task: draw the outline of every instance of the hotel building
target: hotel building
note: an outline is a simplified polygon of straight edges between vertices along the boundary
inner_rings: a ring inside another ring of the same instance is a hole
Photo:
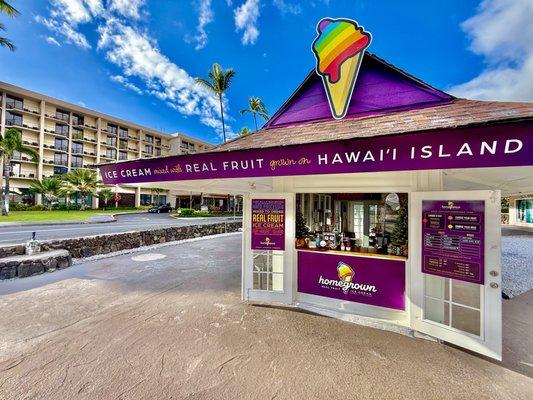
[[[10,182],[13,200],[17,201],[23,199],[32,201],[36,204],[40,204],[42,200],[39,195],[34,196],[29,192],[30,181],[58,174],[63,174],[75,168],[91,168],[98,163],[202,152],[213,146],[205,142],[179,133],[171,135],[105,114],[0,81],[0,132],[3,136],[6,129],[15,128],[21,132],[24,144],[38,151],[39,161],[35,162],[23,154],[15,154],[11,167]],[[174,206],[210,204],[224,205],[228,196],[205,194],[194,192],[181,192],[171,193],[167,190],[159,191],[155,188],[132,185],[120,185],[115,190],[121,195],[120,206],[137,206],[155,203],[169,203]],[[93,207],[98,207],[98,198],[90,199]]]

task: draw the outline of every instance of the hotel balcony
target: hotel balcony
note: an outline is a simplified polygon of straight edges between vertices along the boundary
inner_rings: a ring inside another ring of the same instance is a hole
[[[15,105],[10,104],[6,104],[6,110],[12,110],[20,112],[26,114],[36,116],[40,116],[40,112],[41,113],[39,109],[35,109],[28,107],[24,106],[20,107]]]

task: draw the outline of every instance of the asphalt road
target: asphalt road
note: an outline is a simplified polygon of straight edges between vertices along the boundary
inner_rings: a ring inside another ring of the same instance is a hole
[[[218,217],[186,219],[177,219],[173,218],[168,214],[152,214],[145,213],[141,214],[125,214],[116,216],[117,222],[90,224],[46,225],[16,225],[0,227],[0,245],[22,243],[30,239],[32,232],[36,232],[36,239],[41,240],[58,239],[112,233],[118,233],[139,230],[146,230],[174,226],[182,226],[223,222],[232,220],[232,217]]]

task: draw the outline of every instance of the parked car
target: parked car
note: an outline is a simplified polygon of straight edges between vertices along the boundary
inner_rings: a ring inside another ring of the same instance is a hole
[[[149,213],[168,213],[172,211],[172,207],[168,204],[163,204],[165,205],[161,205],[153,207],[148,210]]]

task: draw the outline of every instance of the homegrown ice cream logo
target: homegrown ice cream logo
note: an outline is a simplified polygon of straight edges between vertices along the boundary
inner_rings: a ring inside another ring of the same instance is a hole
[[[355,276],[355,273],[351,266],[343,262],[339,262],[337,266],[338,280],[324,278],[321,274],[318,281],[320,285],[332,288],[341,288],[344,293],[348,293],[351,290],[363,292],[373,293],[377,292],[377,288],[373,285],[365,284],[361,284],[353,281]]]
[[[347,19],[340,19],[324,18],[317,24],[317,31],[318,35],[312,46],[317,62],[316,72],[322,77],[332,115],[336,119],[342,119],[346,114],[352,95],[358,73],[365,50],[370,44],[372,36],[354,21]]]

